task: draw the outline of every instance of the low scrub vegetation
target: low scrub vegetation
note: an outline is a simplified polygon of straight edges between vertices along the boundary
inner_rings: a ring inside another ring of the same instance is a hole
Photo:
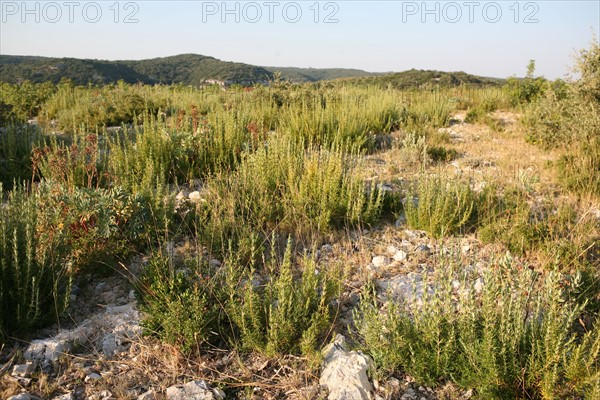
[[[267,86],[221,88],[131,84],[81,87],[68,83],[6,85],[0,108],[0,335],[5,342],[60,319],[69,302],[71,286],[91,274],[117,270],[131,254],[150,254],[139,277],[134,280],[146,333],[170,344],[189,359],[214,351],[271,358],[292,355],[306,368],[319,367],[321,347],[339,332],[342,312],[358,347],[375,359],[375,377],[407,373],[423,384],[440,385],[450,382],[483,398],[597,398],[600,394],[598,315],[600,296],[598,268],[599,129],[598,44],[579,57],[580,80],[554,83],[533,76],[533,63],[524,79],[512,79],[503,87],[432,86],[404,89],[348,81],[297,85],[277,79]],[[545,164],[550,172],[544,181],[520,177],[486,176],[481,172],[486,160],[468,159],[469,146],[511,135],[557,155]],[[365,267],[374,254],[361,253],[363,247],[384,245],[377,235],[389,229],[395,232],[390,242],[399,243],[406,237],[425,238],[429,246],[417,256],[404,250],[390,266],[413,266],[434,271],[416,285],[411,299],[396,299],[381,290],[377,274]],[[444,250],[452,240],[490,244],[478,254],[468,245],[460,247],[460,255]],[[494,112],[512,113],[522,118],[503,133]],[[349,324],[352,292],[371,278]],[[479,129],[482,123],[494,129],[487,135],[460,136],[460,128]],[[173,249],[181,242],[193,244],[183,256]]]
[[[589,49],[581,51],[576,59],[575,72],[580,74],[582,78],[571,85],[553,85],[546,90],[543,98],[526,109],[525,123],[529,128],[528,140],[546,148],[562,149],[563,154],[556,166],[561,183],[566,189],[584,194],[592,194],[596,196],[600,194],[600,126],[600,107],[598,70],[600,63],[600,47],[596,38]]]
[[[409,226],[429,232],[433,237],[441,237],[457,233],[466,228],[471,220],[475,206],[475,197],[467,182],[445,180],[440,177],[433,177],[423,176],[409,193],[405,206],[406,215]]]
[[[280,260],[274,235],[269,255],[252,261],[253,268],[248,268],[240,261],[238,253],[233,251],[228,253],[224,266],[217,268],[200,259],[187,259],[178,264],[167,255],[156,254],[148,265],[139,286],[139,295],[143,309],[148,315],[144,322],[147,330],[186,351],[198,351],[205,345],[237,348],[245,352],[255,351],[271,356],[287,354],[315,355],[331,333],[335,313],[333,300],[338,296],[341,286],[341,278],[336,268],[322,269],[311,256],[293,257],[291,240],[286,244],[283,256]]]
[[[584,307],[568,295],[581,283],[575,278],[552,273],[545,278],[507,258],[501,260],[479,279],[484,283],[478,288],[464,266],[451,256],[441,260],[437,266],[432,293],[425,289],[418,303],[416,290],[410,302],[390,301],[384,313],[380,312],[376,297],[366,289],[360,308],[355,316],[360,337],[364,342],[364,349],[372,355],[381,372],[406,371],[420,382],[432,384],[446,379],[466,388],[475,388],[480,398],[542,398],[547,399],[573,397],[596,398],[600,393],[600,336],[596,328],[580,334],[572,331]],[[565,286],[564,281],[570,282],[574,287]]]

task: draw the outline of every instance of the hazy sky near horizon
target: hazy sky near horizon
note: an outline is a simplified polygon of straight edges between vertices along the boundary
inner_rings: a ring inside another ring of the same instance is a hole
[[[413,68],[458,71],[493,77],[523,76],[529,59],[536,59],[536,73],[551,79],[563,77],[567,74],[576,50],[589,47],[594,35],[600,36],[600,1],[348,1],[344,0],[332,1],[96,1],[0,1],[0,54],[103,59],[143,59],[189,53],[208,55],[224,60],[267,66],[324,67],[356,68],[376,72],[401,71]]]

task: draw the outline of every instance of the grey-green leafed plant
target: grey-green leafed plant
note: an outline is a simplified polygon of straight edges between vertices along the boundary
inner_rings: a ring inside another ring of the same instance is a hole
[[[287,243],[284,257],[279,261],[273,244],[270,259],[263,262],[264,271],[268,274],[263,277],[253,268],[242,270],[234,263],[229,263],[228,268],[227,288],[229,296],[226,308],[229,316],[240,334],[235,343],[246,351],[258,351],[270,356],[285,354],[294,354],[315,355],[330,333],[335,313],[332,302],[339,294],[341,278],[336,268],[325,269],[318,266],[314,259],[306,256],[296,259],[292,254],[292,243],[290,238]]]
[[[184,352],[204,349],[206,345],[219,346],[231,346],[245,352],[257,351],[272,356],[283,354],[299,354],[314,356],[330,333],[335,316],[333,300],[339,295],[341,278],[337,268],[324,269],[308,256],[297,258],[292,255],[291,239],[287,244],[282,260],[277,255],[275,240],[271,246],[270,258],[256,259],[253,267],[248,268],[232,248],[222,267],[215,268],[200,258],[187,259],[182,263],[175,262],[167,255],[157,254],[146,267],[144,275],[138,285],[138,297],[145,316],[143,323],[147,332],[175,345]]]
[[[8,193],[8,199],[0,207],[0,338],[9,335],[26,332],[50,321],[56,321],[68,303],[72,271],[67,259],[69,247],[63,237],[55,235],[40,239],[38,230],[40,226],[38,196],[28,196],[22,188],[16,188]],[[3,194],[0,183],[0,194]]]
[[[456,180],[445,180],[439,177],[431,176],[421,176],[418,181],[409,192],[405,204],[405,210],[408,224],[413,228],[425,230],[435,237],[441,237],[459,232],[467,226],[473,214],[475,207],[475,197],[467,182]]]
[[[445,257],[437,268],[431,291],[425,290],[418,302],[416,289],[408,300],[389,300],[383,312],[380,307],[374,291],[366,291],[355,318],[360,336],[364,342],[364,349],[372,355],[381,373],[404,371],[423,383],[432,384],[451,381],[464,388],[474,388],[479,398],[537,398],[550,399],[575,398],[596,399],[600,393],[600,338],[597,319],[594,326],[586,326],[585,330],[575,329],[584,306],[569,296],[570,288],[564,285],[566,276],[553,272],[544,277],[533,271],[518,265],[508,257],[491,266],[480,278],[479,285],[474,285],[475,277],[464,269],[456,257]]]

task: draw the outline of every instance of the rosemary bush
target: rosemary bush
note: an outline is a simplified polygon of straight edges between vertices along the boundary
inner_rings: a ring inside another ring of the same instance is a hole
[[[364,349],[372,355],[381,373],[405,371],[422,383],[432,384],[451,381],[464,388],[475,388],[480,398],[537,398],[552,399],[572,397],[596,398],[600,392],[600,336],[597,331],[598,321],[583,334],[574,329],[584,307],[568,294],[573,289],[564,285],[566,276],[551,272],[545,278],[526,268],[521,267],[507,257],[482,275],[483,287],[478,290],[458,259],[446,257],[437,268],[432,295],[425,290],[421,300],[408,305],[401,301],[389,301],[384,311],[380,311],[376,296],[372,290],[366,292],[355,318],[360,336],[364,342]]]

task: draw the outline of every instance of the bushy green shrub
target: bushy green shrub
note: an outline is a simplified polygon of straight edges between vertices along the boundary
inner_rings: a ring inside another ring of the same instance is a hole
[[[375,136],[379,134],[388,134],[398,127],[400,120],[400,113],[397,106],[397,100],[392,92],[379,92],[378,96],[373,95],[372,90],[344,87],[329,91],[299,89],[290,91],[289,97],[295,100],[280,110],[277,126],[277,131],[291,136],[302,141],[308,146],[328,148],[334,146],[345,146],[372,151],[376,149]]]
[[[582,396],[591,399],[600,392],[600,334],[592,326],[584,336],[573,330],[583,306],[568,298],[568,288],[563,287],[564,275],[550,274],[545,278],[526,268],[519,267],[507,257],[483,275],[480,294],[459,263],[450,259],[438,266],[432,292],[424,291],[420,302],[405,303],[390,301],[382,313],[374,293],[366,292],[355,318],[360,336],[365,342],[364,350],[371,354],[381,373],[406,372],[422,383],[435,384],[451,381],[464,388],[474,388],[480,398],[510,398],[521,397],[550,399]]]
[[[202,193],[204,198],[197,208],[199,232],[206,242],[217,244],[217,248],[221,248],[233,239],[235,243],[246,234],[243,227],[249,228],[263,237],[269,237],[272,231],[291,233],[304,238],[317,237],[335,227],[373,222],[380,215],[384,194],[374,185],[370,187],[352,175],[351,161],[352,157],[340,149],[310,148],[304,151],[304,145],[286,137],[272,136],[266,145],[243,158],[237,170],[229,174],[220,174],[207,181]]]
[[[459,181],[445,181],[441,177],[429,176],[422,176],[409,192],[404,207],[408,223],[412,228],[425,230],[435,237],[441,237],[456,233],[467,227],[472,217],[475,205],[475,196],[467,183]]]
[[[170,177],[173,182],[175,178],[170,174],[174,172],[174,166],[176,146],[175,142],[168,133],[162,130],[162,123],[153,116],[145,114],[143,126],[135,126],[131,135],[128,130],[112,139],[109,146],[110,150],[108,164],[109,172],[119,184],[131,191],[144,193],[153,191],[156,186],[166,185]]]
[[[10,190],[15,182],[21,184],[25,181],[31,180],[32,174],[32,163],[31,161],[32,151],[36,146],[40,146],[45,141],[42,134],[38,127],[13,124],[7,124],[6,127],[0,129],[0,181],[6,190]]]
[[[42,224],[40,213],[41,202],[39,196],[27,196],[25,191],[15,187],[8,195],[7,201],[0,205],[0,338],[16,333],[25,333],[47,322],[57,319],[68,303],[70,292],[70,285],[73,272],[72,267],[68,262],[69,246],[62,237],[40,237],[40,228]],[[4,195],[0,185],[0,194]]]
[[[134,199],[120,187],[93,190],[82,188],[71,190],[63,185],[51,182],[42,182],[34,194],[39,211],[36,228],[40,248],[43,252],[50,251],[56,242],[62,243],[69,250],[64,256],[63,262],[68,263],[74,271],[87,267],[100,265],[127,253],[130,239],[133,234],[130,230],[130,225],[139,211],[134,205]]]
[[[307,256],[297,260],[292,254],[292,244],[289,240],[282,260],[278,258],[275,240],[272,241],[270,258],[260,260],[259,255],[255,254],[255,268],[246,268],[245,263],[240,263],[240,254],[231,250],[221,268],[210,267],[206,261],[201,259],[188,259],[180,265],[167,255],[159,255],[150,261],[140,282],[138,293],[145,316],[143,323],[149,333],[155,334],[163,340],[176,345],[185,352],[202,349],[203,345],[231,346],[244,351],[256,351],[272,356],[291,353],[295,354],[314,355],[329,333],[333,321],[332,300],[339,295],[341,279],[337,269],[321,270],[314,260]]]
[[[262,352],[270,356],[282,354],[296,354],[313,355],[320,347],[330,331],[333,315],[331,311],[332,300],[339,295],[341,277],[337,268],[320,269],[314,260],[306,256],[295,262],[292,252],[291,238],[287,244],[283,259],[279,261],[273,244],[269,261],[263,261],[264,272],[268,274],[264,283],[257,283],[264,278],[253,269],[242,269],[233,262],[228,265],[227,289],[230,295],[227,304],[228,315],[239,331],[239,344],[243,350]]]
[[[527,108],[523,121],[528,130],[528,140],[546,148],[557,148],[563,150],[563,154],[557,163],[559,179],[565,188],[579,194],[600,195],[600,139],[600,97],[598,65],[600,65],[600,47],[596,39],[588,50],[582,50],[576,62],[575,69],[581,77],[567,85],[559,85],[543,99]]]
[[[578,138],[573,140],[573,145],[566,153],[562,155],[557,164],[559,179],[562,184],[566,189],[579,193],[600,196],[600,103],[597,105],[589,105],[586,110],[578,114],[572,122]]]
[[[78,87],[67,81],[63,81],[57,85],[55,94],[47,100],[39,112],[39,119],[42,125],[68,133],[80,132],[83,126],[84,132],[96,132],[107,126],[118,126],[135,122],[135,117],[145,112],[156,113],[162,106],[163,110],[168,106],[159,100],[158,105],[145,95],[144,87],[140,85],[128,85],[121,82],[116,84],[99,87]]]
[[[535,61],[531,59],[527,67],[527,73],[524,79],[512,78],[508,78],[508,91],[513,106],[530,103],[541,97],[547,89],[548,85],[547,81],[542,77],[534,77],[535,67]]]
[[[448,99],[440,95],[422,96],[420,93],[408,98],[409,105],[402,110],[399,115],[399,124],[402,129],[406,131],[413,131],[423,133],[434,131],[438,128],[447,126],[450,121],[453,106]]]
[[[593,248],[594,238],[598,233],[598,227],[592,215],[578,215],[573,205],[565,201],[559,202],[552,201],[536,202],[523,188],[513,187],[501,188],[489,185],[479,196],[476,204],[477,236],[485,243],[499,242],[504,244],[510,252],[521,255],[534,253],[543,259],[548,266],[568,272],[578,268],[586,269],[591,266],[588,251],[584,250]]]
[[[596,196],[600,196],[600,140],[596,139],[588,143],[581,143],[575,152],[562,155],[557,164],[560,181],[566,189],[583,194],[588,193]]]
[[[252,151],[263,138],[254,131],[260,129],[249,123],[245,126],[237,114],[210,115],[201,120],[198,116],[187,122],[175,123],[174,127],[158,115],[144,114],[141,118],[142,124],[126,130],[110,140],[108,162],[110,172],[120,184],[136,192],[150,190],[158,184],[181,184],[197,178],[203,178],[218,171],[228,171],[234,169],[239,162],[243,150]]]
[[[140,302],[140,308],[144,313],[142,324],[148,333],[154,334],[166,342],[175,345],[184,352],[197,351],[207,344],[216,344],[220,339],[219,334],[220,330],[219,323],[225,318],[222,314],[223,302],[226,298],[222,275],[211,269],[205,261],[197,259],[189,259],[182,265],[176,265],[173,261],[172,254],[155,254],[145,267],[144,273],[137,285],[137,295]]]
[[[505,244],[512,253],[522,254],[535,248],[543,241],[547,231],[543,219],[543,215],[535,213],[532,206],[529,202],[529,195],[523,190],[517,188],[507,189],[502,196],[497,194],[498,187],[490,186],[480,194],[477,205],[478,237],[484,242],[488,243],[498,241]]]
[[[427,153],[430,159],[434,162],[449,162],[454,160],[458,157],[458,153],[455,149],[451,148],[447,148],[444,146],[431,146],[427,148]]]
[[[428,153],[428,147],[425,135],[420,135],[415,132],[407,132],[402,140],[400,150],[402,162],[412,165],[421,167],[423,169],[429,164],[431,160]]]
[[[82,273],[101,272],[129,254],[133,247],[156,242],[159,230],[164,228],[163,221],[173,219],[162,210],[171,208],[150,203],[153,198],[132,196],[119,187],[108,189],[92,189],[67,186],[59,182],[42,181],[28,192],[17,187],[9,192],[0,209],[0,297],[1,301],[0,334],[25,333],[50,321],[56,321],[68,303],[71,282],[78,279]],[[152,218],[157,214],[163,217],[159,224]],[[164,202],[164,193],[159,191],[157,196]]]
[[[12,84],[4,82],[0,82],[0,126],[7,126],[9,122],[18,123],[26,122],[28,119],[36,117],[46,100],[51,97],[55,90],[54,86],[50,83],[36,84],[26,81],[19,84]]]
[[[600,104],[600,42],[598,41],[598,37],[594,36],[590,45],[589,49],[584,49],[580,50],[575,59],[575,71],[581,75],[575,84],[575,88],[579,96],[590,103]]]

